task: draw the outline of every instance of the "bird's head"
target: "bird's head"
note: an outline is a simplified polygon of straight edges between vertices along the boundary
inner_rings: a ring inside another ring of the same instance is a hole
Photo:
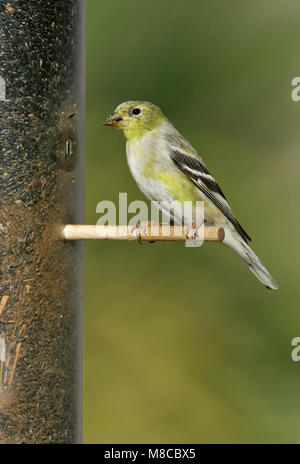
[[[119,105],[111,116],[107,117],[103,122],[105,125],[114,126],[122,130],[127,140],[139,138],[148,133],[152,130],[160,126],[166,119],[159,107],[149,102],[137,101],[129,101]]]

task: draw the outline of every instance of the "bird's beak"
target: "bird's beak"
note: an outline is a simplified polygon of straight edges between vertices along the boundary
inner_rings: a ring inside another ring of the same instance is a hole
[[[116,113],[111,116],[107,117],[103,122],[104,125],[119,127],[119,128],[124,126],[124,122],[122,118],[119,114]]]

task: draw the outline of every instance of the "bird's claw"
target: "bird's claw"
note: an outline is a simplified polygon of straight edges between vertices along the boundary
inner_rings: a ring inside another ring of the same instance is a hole
[[[141,238],[141,235],[147,236],[148,234],[148,227],[151,227],[152,222],[141,222],[143,223],[138,223],[133,226],[131,230],[131,234],[132,232],[136,237],[138,242],[142,245],[143,245],[143,242]],[[155,240],[149,240],[149,243],[153,244],[154,242],[155,244]],[[160,223],[156,224],[159,225],[159,224]]]
[[[148,222],[141,222],[143,223],[139,223],[135,224],[131,230],[131,234],[132,232],[136,237],[139,244],[143,245],[143,243],[141,237],[142,233],[144,235],[148,235]]]
[[[192,223],[186,227],[185,232],[185,233],[187,240],[189,240],[196,241],[198,237],[198,229],[203,225],[195,222],[194,222]]]

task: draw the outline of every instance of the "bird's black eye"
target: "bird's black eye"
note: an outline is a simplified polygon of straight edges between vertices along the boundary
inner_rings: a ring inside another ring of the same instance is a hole
[[[132,111],[133,114],[136,115],[140,114],[141,110],[138,108],[134,108]]]

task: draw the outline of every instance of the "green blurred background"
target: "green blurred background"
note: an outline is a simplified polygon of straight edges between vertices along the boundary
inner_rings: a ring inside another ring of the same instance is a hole
[[[299,56],[300,46],[299,23],[300,5],[298,1],[178,0],[125,0],[104,1],[88,0],[87,41],[87,139],[86,162],[86,223],[97,223],[96,204],[102,200],[118,201],[118,192],[128,192],[128,201],[144,198],[129,173],[125,153],[125,141],[119,131],[101,125],[101,121],[120,103],[127,100],[142,99],[156,103],[183,134],[198,150],[222,186],[237,217],[253,238],[253,248],[279,282],[279,292],[269,292],[258,282],[239,258],[220,244],[205,244],[201,249],[185,248],[183,244],[166,243],[146,244],[114,242],[87,243],[85,250],[85,443],[195,443],[300,442],[300,364],[291,360],[291,339],[300,334],[299,295],[299,187],[300,104],[291,100],[291,79],[300,74]]]

